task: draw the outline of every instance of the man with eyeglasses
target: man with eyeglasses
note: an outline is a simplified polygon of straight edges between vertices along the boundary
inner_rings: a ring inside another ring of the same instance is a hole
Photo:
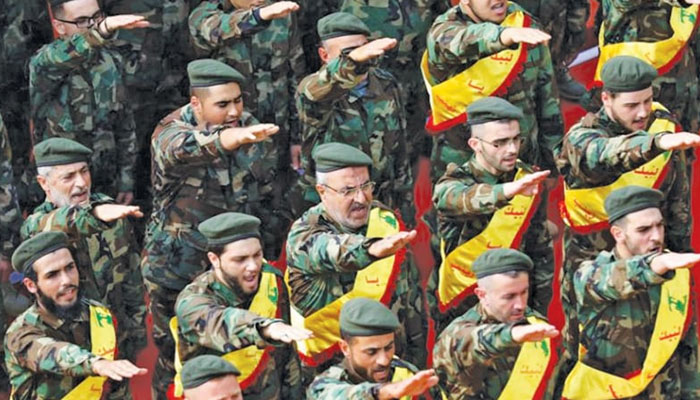
[[[451,163],[434,188],[433,203],[438,215],[438,235],[441,240],[442,263],[434,270],[429,283],[427,294],[437,333],[441,332],[451,321],[463,314],[479,301],[473,293],[477,283],[471,268],[473,262],[481,253],[494,248],[511,248],[522,251],[533,260],[535,266],[531,272],[530,307],[545,316],[553,292],[551,288],[554,265],[552,240],[546,227],[546,201],[542,201],[540,183],[549,176],[550,171],[538,171],[518,159],[522,138],[519,122],[524,113],[508,101],[498,97],[487,97],[473,102],[467,109],[467,118],[471,135],[467,142],[474,154],[462,166]]]
[[[373,200],[374,182],[370,180],[371,158],[357,148],[342,143],[327,143],[317,147],[313,155],[316,168],[316,188],[322,202],[308,210],[292,225],[287,242],[287,279],[291,295],[292,325],[312,330],[314,338],[298,342],[305,386],[316,375],[343,359],[338,347],[341,338],[338,321],[341,306],[354,297],[368,297],[383,303],[398,316],[401,326],[396,335],[397,355],[420,368],[426,366],[426,336],[427,322],[419,276],[411,252],[406,247],[416,236],[416,230],[405,231],[400,217],[382,204]]]
[[[90,163],[94,177],[93,186],[96,191],[115,197],[118,203],[129,204],[133,199],[134,182],[133,178],[136,155],[136,139],[133,115],[127,100],[122,80],[122,61],[117,52],[108,48],[117,30],[143,28],[149,26],[142,16],[128,15],[105,16],[96,0],[51,0],[52,23],[58,38],[37,51],[30,61],[30,87],[31,115],[33,124],[32,139],[34,144],[51,137],[64,137],[77,141],[94,150]]]

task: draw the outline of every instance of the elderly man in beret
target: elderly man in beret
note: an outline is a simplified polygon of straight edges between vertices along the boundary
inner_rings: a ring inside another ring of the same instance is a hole
[[[287,261],[288,283],[291,291],[292,323],[296,326],[302,326],[314,332],[314,338],[298,344],[305,377],[309,378],[342,359],[338,346],[341,336],[337,322],[341,306],[353,297],[368,297],[382,302],[397,315],[402,326],[396,334],[397,354],[420,368],[426,365],[426,337],[427,323],[419,275],[411,253],[405,248],[416,236],[416,231],[405,231],[401,219],[383,204],[373,201],[374,182],[370,178],[371,158],[357,148],[341,143],[328,143],[319,146],[314,153],[316,172],[316,187],[322,202],[307,211],[291,228],[287,242]]]
[[[123,62],[118,52],[109,47],[114,44],[116,31],[148,27],[145,17],[140,15],[122,15],[106,16],[97,0],[49,0],[53,29],[57,39],[38,50],[29,62],[29,85],[31,109],[31,118],[33,123],[32,140],[34,144],[51,137],[63,137],[73,139],[95,150],[90,160],[96,177],[95,185],[96,189],[116,198],[118,203],[129,204],[133,201],[134,181],[134,170],[137,154],[137,143],[133,115],[122,78]]]
[[[374,167],[371,176],[377,184],[377,197],[391,207],[401,209],[403,217],[412,222],[415,211],[412,204],[413,194],[413,182],[407,148],[406,118],[398,84],[392,75],[375,65],[378,58],[397,45],[396,39],[384,38],[368,41],[370,30],[357,16],[343,12],[337,12],[321,18],[317,26],[322,45],[318,49],[323,65],[320,70],[304,78],[298,87],[296,100],[301,126],[301,162],[305,172],[300,181],[305,206],[315,205],[320,200],[314,189],[315,164],[312,158],[313,151],[321,144],[332,142],[344,143],[360,149],[371,157]],[[303,207],[298,213],[305,211],[307,207]]]
[[[177,320],[177,356],[176,365],[200,354],[215,354],[242,369],[241,386],[245,398],[260,400],[285,399],[302,399],[299,360],[291,341],[308,339],[311,332],[286,325],[290,322],[288,292],[281,273],[264,261],[260,231],[260,219],[249,215],[229,212],[210,218],[199,224],[199,230],[207,240],[207,255],[212,268],[199,276],[181,292],[175,305]],[[175,394],[180,395],[179,377],[175,376]]]
[[[148,372],[126,360],[115,360],[118,350],[115,329],[116,322],[108,308],[98,302],[85,298],[82,294],[78,269],[69,249],[68,237],[63,232],[42,232],[23,242],[15,251],[12,258],[13,268],[24,275],[23,283],[27,290],[35,296],[35,304],[14,320],[7,332],[5,340],[5,361],[12,386],[13,399],[21,400],[74,398],[100,400],[106,393],[110,399],[131,399],[125,379]],[[105,387],[107,378],[112,379],[110,390]]]
[[[541,199],[540,183],[549,176],[549,171],[534,172],[534,168],[520,161],[518,156],[523,138],[518,121],[523,117],[522,111],[506,100],[498,97],[486,97],[473,102],[467,109],[469,126],[471,133],[468,143],[474,154],[462,165],[451,164],[435,186],[432,199],[438,216],[438,234],[442,243],[442,263],[433,273],[428,291],[428,297],[438,333],[452,321],[477,303],[473,291],[477,282],[470,270],[475,258],[490,248],[502,247],[520,249],[533,259],[536,266],[533,270],[530,303],[535,310],[545,315],[551,298],[554,263],[552,240],[546,226],[546,200]]]
[[[603,91],[601,97],[604,104],[597,113],[587,115],[566,134],[557,155],[557,167],[563,176],[565,185],[564,201],[560,208],[566,226],[564,267],[561,276],[561,295],[567,326],[563,331],[567,363],[562,368],[572,368],[577,354],[577,327],[572,279],[576,269],[585,260],[594,259],[600,251],[611,249],[615,243],[607,228],[609,221],[604,206],[604,199],[612,190],[632,184],[658,189],[668,195],[662,205],[667,230],[664,245],[672,251],[690,251],[690,231],[692,224],[689,207],[690,186],[684,149],[700,147],[700,135],[684,132],[673,117],[663,105],[653,102],[652,83],[658,72],[649,64],[635,57],[618,56],[609,60],[602,69]]]
[[[152,181],[154,189],[154,208],[149,221],[144,247],[143,274],[151,302],[150,307],[154,323],[153,336],[159,352],[153,383],[154,397],[165,397],[165,390],[174,376],[173,358],[174,348],[168,325],[174,314],[174,305],[178,293],[197,276],[209,267],[206,252],[206,240],[197,230],[197,225],[208,218],[228,211],[243,212],[261,217],[266,226],[262,242],[268,254],[273,256],[281,245],[284,233],[291,221],[285,223],[275,202],[277,153],[270,136],[280,130],[275,124],[261,124],[250,114],[244,111],[240,84],[244,78],[237,70],[219,61],[208,59],[194,60],[187,66],[191,92],[190,103],[175,111],[163,119],[153,133],[152,144]]]
[[[556,328],[546,322],[542,315],[528,307],[529,278],[534,262],[525,254],[515,249],[490,249],[482,254],[473,262],[472,270],[476,277],[478,287],[474,290],[480,302],[451,323],[438,337],[433,354],[433,364],[439,376],[441,387],[449,399],[465,399],[469,398],[490,399],[509,398],[540,399],[554,361],[553,350],[550,339],[558,335]]]
[[[233,364],[219,357],[211,355],[200,355],[186,362],[183,367],[181,374],[185,400],[199,400],[203,399],[218,400],[243,400],[243,395],[237,378],[242,374]]]
[[[134,361],[138,351],[146,346],[146,316],[145,293],[139,262],[140,247],[134,237],[132,224],[128,217],[143,217],[139,207],[115,204],[115,200],[104,194],[92,192],[92,176],[89,163],[92,151],[78,142],[63,138],[50,138],[36,145],[33,151],[38,173],[37,180],[46,194],[46,200],[26,219],[21,229],[22,238],[26,239],[40,232],[59,231],[68,234],[81,280],[81,289],[88,298],[97,299],[113,311],[118,322],[118,340],[120,356]]]
[[[344,359],[315,378],[307,391],[307,400],[326,400],[345,399],[350,400],[373,399],[408,399],[422,394],[437,384],[438,380],[433,370],[420,371],[413,365],[395,356],[396,345],[395,340],[395,333],[400,326],[398,318],[382,303],[368,298],[359,297],[350,300],[342,306],[339,319],[340,330],[342,338],[339,343]]]
[[[599,253],[595,258],[583,262],[574,274],[575,311],[581,328],[579,343],[579,359],[565,381],[563,396],[569,399],[633,398],[638,399],[689,399],[700,398],[700,371],[698,367],[698,349],[697,322],[690,268],[700,261],[700,254],[665,252],[666,223],[663,213],[664,194],[660,191],[640,186],[631,185],[612,191],[604,201],[610,225],[609,230],[615,241],[614,247]]]

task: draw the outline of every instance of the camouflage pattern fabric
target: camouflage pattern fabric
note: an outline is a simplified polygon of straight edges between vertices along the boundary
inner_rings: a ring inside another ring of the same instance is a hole
[[[593,260],[584,261],[574,275],[573,283],[576,299],[576,313],[583,329],[580,335],[581,344],[587,349],[581,360],[585,365],[619,376],[627,376],[632,372],[640,370],[646,357],[661,298],[661,284],[675,276],[672,271],[660,276],[652,271],[644,255],[621,260],[613,252],[603,251]],[[690,305],[692,319],[673,355],[645,390],[633,399],[677,398],[688,399],[700,398],[700,374],[698,370],[698,352],[697,319],[694,305]]]
[[[268,264],[264,264],[262,271],[277,274],[277,288],[282,288],[277,294],[277,305],[281,312],[280,319],[271,319],[263,318],[248,310],[254,295],[245,297],[220,282],[212,270],[206,272],[198,277],[179,294],[175,307],[179,328],[179,352],[182,363],[201,354],[212,354],[218,356],[253,345],[262,348],[272,345],[276,346],[263,366],[260,375],[242,392],[245,399],[257,400],[288,399],[293,400],[302,398],[300,363],[294,346],[266,341],[260,334],[258,330],[276,322],[290,323],[288,294],[280,272]]]
[[[318,70],[322,65],[318,52],[318,48],[321,44],[317,31],[317,24],[318,20],[327,15],[339,11],[341,4],[341,0],[318,0],[311,3],[301,4],[299,19],[299,25],[303,50],[308,70],[313,71]]]
[[[447,171],[435,186],[433,193],[433,203],[438,215],[438,234],[445,242],[445,253],[448,254],[460,245],[472,239],[484,230],[497,210],[508,205],[509,201],[503,193],[503,184],[513,181],[517,170],[497,176],[490,173],[472,156],[470,160],[461,166],[453,164],[448,165]],[[531,277],[531,294],[529,300],[531,307],[545,316],[552,296],[552,285],[554,269],[554,260],[552,239],[546,227],[546,201],[540,201],[539,206],[529,222],[529,226],[521,242],[519,249],[532,258],[535,268]],[[462,315],[479,301],[475,296],[469,296],[458,305],[443,314],[438,308],[436,292],[439,283],[438,268],[434,268],[427,290],[428,301],[438,334],[453,320]],[[532,171],[531,167],[518,162],[517,168]]]
[[[17,191],[13,182],[12,149],[9,140],[7,131],[3,122],[2,116],[0,116],[0,257],[4,257],[9,260],[11,257],[15,247],[19,244],[19,227],[23,221],[19,207]]]

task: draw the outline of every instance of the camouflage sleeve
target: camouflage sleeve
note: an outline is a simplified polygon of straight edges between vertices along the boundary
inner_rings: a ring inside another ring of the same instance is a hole
[[[438,66],[471,63],[499,52],[507,48],[500,40],[500,35],[505,28],[490,22],[467,24],[457,21],[446,20],[435,23],[428,32],[427,47],[430,63]]]
[[[219,305],[211,296],[193,293],[189,293],[185,296],[179,296],[175,306],[175,310],[179,326],[179,332],[189,341],[214,350],[225,353],[240,349],[254,344],[259,348],[263,348],[269,345],[276,345],[276,343],[266,341],[260,334],[258,330],[276,322],[281,322],[281,320],[263,318],[258,315],[247,310]]]
[[[423,367],[427,366],[427,342],[428,322],[420,276],[419,271],[412,254],[406,253],[406,260],[401,267],[402,268],[396,288],[396,292],[399,297],[398,305],[400,305],[400,309],[396,309],[396,302],[392,307],[393,310],[403,324],[403,329],[405,330],[408,348],[404,352],[403,359],[414,365]]]
[[[553,152],[556,146],[560,144],[564,134],[564,126],[559,101],[558,95],[556,95],[553,83],[554,78],[554,74],[550,52],[548,47],[544,45],[537,46],[541,54],[538,71],[536,95],[538,134],[537,139],[541,155],[541,168],[551,170],[553,174],[557,172],[555,165]]]
[[[380,384],[366,382],[355,385],[345,381],[326,375],[323,375],[316,378],[312,383],[307,390],[307,399],[312,400],[335,400],[339,399],[350,400],[376,400],[372,393],[372,388]]]
[[[289,60],[290,66],[287,79],[288,84],[287,88],[289,101],[289,126],[288,130],[291,145],[301,144],[299,120],[298,110],[295,104],[295,94],[299,83],[307,73],[306,61],[301,40],[301,35],[299,27],[299,21],[295,13],[291,16],[290,37],[290,56]]]
[[[491,185],[482,183],[476,184],[466,184],[459,178],[450,176],[446,174],[439,180],[434,189],[433,200],[434,206],[439,213],[444,216],[468,216],[490,214],[507,205],[509,201],[504,194],[503,184]],[[449,172],[450,166],[447,167]]]
[[[325,65],[315,74],[311,75],[302,81],[299,87],[300,97],[303,104],[308,102],[310,107],[318,107],[318,103],[324,103],[329,106],[334,101],[345,96],[350,90],[360,83],[364,80],[364,75],[368,70],[369,63],[357,63],[351,59],[348,55],[343,53],[338,57],[332,60]]]
[[[573,283],[577,302],[579,306],[592,306],[598,304],[604,306],[608,303],[630,298],[640,292],[648,290],[650,286],[661,284],[674,276],[673,270],[663,275],[658,275],[651,269],[644,256],[636,256],[628,259],[602,263],[595,261],[584,262],[575,273]]]
[[[12,157],[12,152],[7,131],[3,122],[2,117],[0,117],[0,256],[11,257],[15,246],[19,244],[19,227],[22,221],[18,200],[18,195],[13,182]]]
[[[122,103],[121,114],[115,127],[115,138],[117,149],[118,178],[116,187],[119,192],[128,192],[134,190],[135,182],[135,171],[138,156],[136,132],[136,124],[134,118],[133,111],[125,95]],[[123,86],[123,81],[121,81],[122,88],[125,92],[127,88]]]
[[[299,400],[303,399],[303,389],[301,383],[301,366],[297,351],[293,345],[284,345],[281,351],[283,359],[281,371],[283,384],[281,394],[281,399]],[[280,317],[285,323],[290,324],[290,307],[288,291],[286,286],[282,278],[278,278],[277,282],[280,289],[280,298],[279,307],[282,309]]]
[[[181,127],[178,122],[171,122],[157,137],[153,139],[153,147],[158,150],[154,152],[157,162],[162,163],[164,167],[183,166],[191,167],[208,164],[218,159],[228,157],[228,152],[224,150],[221,144],[219,134],[220,130],[216,130],[210,134],[204,131],[192,130]]]
[[[262,20],[259,14],[259,9],[247,10],[239,9],[229,13],[224,12],[219,6],[220,1],[203,1],[190,13],[189,20],[189,29],[195,46],[210,52],[215,50],[225,45],[225,41],[232,39],[239,39],[245,36],[249,36],[264,29],[270,25],[269,21]]]
[[[641,6],[649,5],[649,0],[610,0],[611,5],[615,8],[622,11],[635,9]],[[661,3],[669,5],[673,7],[689,7],[689,4],[688,4],[682,0],[656,0],[657,3]]]
[[[690,186],[690,180],[687,174],[687,167],[686,153],[675,151],[672,155],[669,174],[674,174],[673,183],[670,190],[666,191],[666,196],[663,206],[663,214],[665,218],[665,226],[666,230],[665,239],[668,249],[675,252],[692,252],[691,240],[691,228],[693,224],[690,208],[689,200],[691,199]]]
[[[89,236],[109,229],[112,225],[104,222],[95,217],[92,213],[93,207],[99,203],[92,203],[86,206],[71,206],[61,207],[44,214],[36,213],[27,218],[21,229],[21,234],[23,241],[39,232],[56,231],[60,231],[65,233],[74,239],[83,236]]]
[[[130,244],[129,249],[130,253],[125,263],[128,266],[125,272],[127,276],[121,284],[123,303],[125,307],[125,314],[129,320],[125,325],[129,331],[130,338],[138,339],[142,339],[141,343],[135,344],[135,347],[146,346],[147,329],[146,320],[147,309],[144,296],[145,290],[140,265],[140,255],[138,251],[138,244],[135,238],[133,227],[128,221],[122,221],[124,240],[129,240]]]
[[[688,329],[678,346],[678,354],[684,355],[680,358],[681,398],[686,399],[700,398],[700,365],[698,365],[698,343],[697,320],[697,315],[695,312],[692,317],[692,321]],[[697,310],[695,298],[693,298],[691,310]]]
[[[523,239],[524,253],[530,256],[535,266],[531,280],[532,294],[529,302],[532,306],[532,308],[543,315],[547,315],[548,308],[552,298],[553,290],[552,290],[554,275],[554,254],[553,241],[547,226],[547,202],[545,196],[540,201],[538,208],[532,218],[526,233]]]

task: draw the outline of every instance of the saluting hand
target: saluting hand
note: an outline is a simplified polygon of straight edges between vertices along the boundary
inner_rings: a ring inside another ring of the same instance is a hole
[[[118,204],[101,204],[93,207],[93,215],[100,220],[106,222],[111,222],[128,217],[134,217],[139,218],[143,217],[143,213],[141,211],[139,206],[130,206]]]
[[[667,151],[676,150],[684,150],[693,147],[700,147],[700,135],[687,132],[678,132],[680,133],[668,134],[664,134],[659,138],[657,143],[660,148]]]
[[[417,234],[417,230],[412,230],[410,231],[403,231],[374,242],[368,249],[369,254],[376,258],[384,258],[392,255],[416,238]]]
[[[134,377],[135,376],[147,374],[147,369],[138,367],[127,360],[114,360],[114,361],[103,359],[93,363],[92,369],[95,374],[99,376],[107,377],[114,380],[120,381]]]
[[[420,371],[408,378],[401,381],[384,385],[380,388],[378,398],[381,400],[397,399],[402,398],[405,396],[409,397],[422,395],[427,390],[437,384],[439,379],[433,369]]]
[[[268,123],[264,123],[245,127],[237,127],[227,128],[221,131],[220,136],[220,140],[223,148],[230,151],[235,149],[245,144],[260,142],[275,134],[279,131],[279,126]]]
[[[285,17],[293,12],[297,11],[300,7],[297,3],[290,1],[279,1],[281,2],[276,2],[264,7],[260,8],[259,11],[260,18],[267,21],[271,20]]]
[[[527,324],[525,325],[519,325],[511,327],[511,336],[516,343],[533,342],[537,342],[547,338],[552,338],[559,335],[559,331],[553,325],[545,324]]]
[[[392,38],[381,38],[369,42],[352,50],[348,55],[353,61],[361,63],[381,56],[387,51],[391,49],[397,45],[397,40]]]
[[[700,254],[692,253],[674,253],[671,252],[667,253],[663,253],[652,259],[650,267],[657,275],[662,275],[669,271],[684,268],[692,268],[695,264],[700,262]]]
[[[507,28],[503,30],[500,36],[500,41],[507,47],[517,43],[523,43],[533,45],[544,43],[550,40],[551,36],[545,32],[534,28],[521,28],[513,27],[511,28]]]
[[[521,195],[530,196],[536,195],[539,191],[539,186],[550,174],[550,170],[546,170],[529,174],[515,181],[504,184],[503,187],[504,194],[506,198],[510,199],[519,194]]]
[[[288,343],[295,341],[308,339],[314,335],[311,331],[294,327],[281,322],[275,322],[261,329],[261,335],[266,339],[279,342]]]
[[[108,36],[119,29],[126,29],[145,28],[149,26],[150,24],[143,15],[124,14],[126,15],[115,15],[106,17],[103,21],[98,24],[98,31],[104,36]]]

